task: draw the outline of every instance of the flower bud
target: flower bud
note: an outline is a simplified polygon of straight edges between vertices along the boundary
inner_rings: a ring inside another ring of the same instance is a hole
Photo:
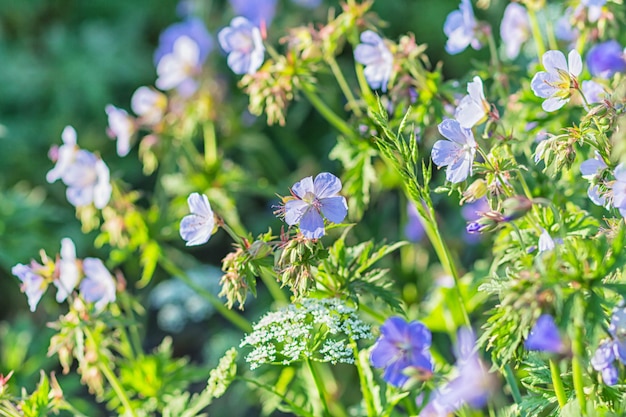
[[[462,204],[466,202],[469,203],[476,201],[485,196],[487,192],[487,184],[485,180],[481,179],[478,179],[472,183],[466,190],[463,194],[463,197],[461,201]]]
[[[254,241],[247,250],[250,255],[251,255],[252,259],[260,259],[265,257],[271,253],[271,248],[266,242],[262,241]]]
[[[505,199],[502,206],[503,210],[503,221],[512,221],[524,216],[532,207],[532,201],[527,198],[523,196],[516,196]]]

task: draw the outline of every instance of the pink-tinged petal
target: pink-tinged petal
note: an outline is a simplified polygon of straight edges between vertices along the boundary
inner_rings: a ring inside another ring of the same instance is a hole
[[[547,99],[542,103],[542,107],[544,111],[549,112],[555,111],[563,107],[569,100],[569,97],[568,99],[564,99],[559,97],[551,97]]]
[[[323,198],[335,196],[337,194],[341,191],[342,186],[341,182],[339,178],[332,174],[327,172],[324,172],[317,175],[314,181],[313,187],[315,196],[320,199]]]
[[[614,173],[615,177],[618,181],[626,183],[626,164],[622,163],[621,163],[615,168]]]
[[[302,200],[296,199],[290,199],[285,204],[285,221],[290,227],[300,222],[302,217],[309,208],[312,208],[310,204]]]
[[[300,198],[304,198],[306,194],[310,192],[310,193],[314,194],[315,192],[313,177],[309,176],[311,177],[306,177],[300,181],[295,183],[291,189],[294,194]]]
[[[569,52],[568,57],[568,67],[569,73],[576,77],[579,76],[582,71],[582,60],[580,55],[577,50],[574,49]]]
[[[461,151],[460,146],[454,142],[446,140],[438,140],[434,145],[431,153],[431,157],[434,163],[439,167],[447,166],[453,163],[457,156]]]
[[[541,71],[535,74],[531,82],[531,88],[534,94],[539,97],[544,98],[548,98],[552,96],[559,91],[559,90],[552,85],[551,84],[559,81],[560,78],[556,75]]]
[[[321,206],[321,210],[325,218],[331,222],[337,224],[342,222],[345,218],[347,214],[348,209],[347,205],[346,200],[343,196],[336,196],[334,197],[329,197],[320,199]]]
[[[485,118],[486,114],[482,103],[476,101],[470,96],[468,95],[463,97],[463,98],[455,110],[455,118],[463,128],[469,129]]]
[[[542,63],[547,72],[557,74],[559,70],[567,72],[568,68],[567,63],[565,59],[565,55],[561,51],[553,50],[549,50],[543,54],[542,59]]]
[[[311,239],[316,239],[321,238],[324,234],[324,222],[319,212],[314,209],[310,209],[304,213],[299,223],[300,231],[306,238]]]
[[[206,195],[201,195],[198,193],[193,193],[188,196],[187,202],[191,213],[201,216],[208,219],[213,217],[213,212],[210,205],[209,201]]]
[[[387,366],[388,364],[397,359],[399,353],[397,347],[389,340],[385,338],[382,338],[377,341],[372,350],[370,354],[370,361],[372,365],[376,368],[382,368]]]

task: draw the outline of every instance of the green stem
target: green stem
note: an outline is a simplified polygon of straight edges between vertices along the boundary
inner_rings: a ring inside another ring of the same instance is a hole
[[[259,268],[260,276],[271,295],[274,301],[278,302],[282,304],[289,304],[289,300],[285,293],[282,290],[276,279],[276,276],[272,273],[270,269],[262,267],[263,268]]]
[[[583,370],[581,362],[582,355],[584,350],[583,331],[581,325],[575,325],[575,336],[573,342],[572,374],[574,387],[581,411],[582,415],[586,415],[586,397],[584,391],[584,385]]]
[[[165,256],[161,256],[159,259],[159,264],[170,274],[179,278],[197,293],[205,298],[221,315],[243,331],[249,334],[252,330],[252,326],[247,320],[235,312],[229,309],[212,293],[194,282],[183,270],[179,268]]]
[[[379,323],[383,323],[387,318],[387,316],[375,310],[369,306],[365,303],[359,303],[358,309],[362,311],[369,315],[373,318]]]
[[[256,386],[269,392],[277,396],[289,406],[293,412],[302,417],[315,417],[313,413],[310,412],[299,406],[279,392],[273,388],[269,386],[262,384],[256,380],[238,376],[236,378]]]
[[[508,96],[502,84],[500,75],[501,71],[501,64],[499,59],[498,54],[497,48],[494,36],[490,27],[489,29],[487,38],[491,57],[492,68],[495,69],[494,79],[499,95],[502,100],[506,100]]]
[[[520,405],[522,400],[521,394],[518,386],[516,378],[509,364],[506,364],[504,368],[504,375],[508,385],[511,391],[511,393],[516,404]],[[524,417],[524,414],[522,412],[521,417]]]
[[[203,126],[204,148],[204,156],[206,165],[209,167],[213,166],[217,161],[217,146],[216,139],[215,126],[213,122],[209,120],[205,122]]]
[[[567,402],[567,398],[565,392],[558,365],[554,359],[549,359],[552,380],[555,392],[560,409],[563,409]]]
[[[302,88],[303,93],[320,114],[332,125],[343,134],[349,137],[354,137],[355,133],[352,128],[331,109],[322,101],[311,86],[304,84]]]
[[[324,389],[323,382],[319,376],[310,358],[306,358],[305,361],[314,380],[319,396],[320,401],[323,409],[323,415],[326,417],[332,417],[332,414],[330,413],[326,399],[326,394]]]
[[[361,92],[362,97],[370,108],[376,108],[376,97],[369,86],[365,77],[364,72],[364,68],[362,64],[356,63],[355,68],[357,78]]]
[[[359,352],[358,347],[355,341],[351,339],[350,341],[354,356],[355,363],[357,370],[359,378],[360,386],[361,391],[366,408],[368,417],[376,417],[379,415],[376,408],[372,392],[371,391],[369,382],[364,370],[364,366],[368,366],[368,362],[362,363],[361,356]]]
[[[531,27],[531,32],[532,32],[536,47],[539,60],[541,61],[542,57],[546,50],[545,44],[540,29],[535,11],[532,7],[527,8]]]
[[[344,76],[334,56],[326,57],[327,64],[328,63],[339,86],[342,91],[348,102],[348,106],[354,113],[358,118],[362,117],[362,112],[355,97]]]
[[[143,355],[143,352],[141,340],[138,329],[138,326],[132,311],[132,306],[128,294],[123,294],[120,298],[120,302],[126,318],[129,324],[128,328],[130,336],[130,343],[136,355],[140,357]]]

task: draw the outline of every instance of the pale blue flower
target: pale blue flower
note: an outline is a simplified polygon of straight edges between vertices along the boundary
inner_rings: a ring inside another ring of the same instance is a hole
[[[596,22],[600,17],[602,13],[602,7],[606,4],[606,0],[581,0],[581,4],[587,8],[587,15],[589,22]]]
[[[626,307],[617,307],[612,311],[611,321],[609,325],[609,331],[615,343],[614,348],[616,357],[622,364],[626,364]]]
[[[407,214],[408,220],[404,230],[407,239],[412,242],[418,242],[424,237],[425,233],[425,229],[416,207],[412,202],[407,202]]]
[[[46,179],[50,184],[62,178],[65,173],[74,160],[78,150],[77,141],[77,135],[75,129],[71,126],[66,126],[61,135],[63,143],[60,147],[53,146],[50,152],[50,158],[55,162],[55,166],[46,174]]]
[[[449,54],[456,54],[461,52],[471,45],[473,49],[477,50],[481,48],[482,44],[477,37],[477,29],[478,25],[474,15],[470,0],[462,0],[458,9],[448,14],[444,24],[444,32],[448,38],[445,48]]]
[[[345,197],[338,195],[342,187],[341,181],[331,173],[325,172],[318,174],[315,178],[307,177],[294,184],[291,190],[294,197],[287,199],[284,208],[284,220],[290,226],[299,224],[300,231],[307,239],[318,239],[324,235],[324,222],[322,215],[329,221],[333,223],[341,223],[347,215],[347,205]]]
[[[162,32],[159,38],[159,44],[154,54],[154,63],[156,67],[164,56],[172,53],[174,49],[174,44],[180,37],[185,36],[194,41],[198,49],[198,59],[200,63],[204,62],[210,52],[213,48],[213,41],[202,20],[196,17],[192,17],[182,22],[174,23]]]
[[[239,75],[246,74],[254,74],[261,66],[263,62],[265,50],[259,28],[244,17],[239,16],[232,19],[229,26],[222,29],[218,34],[219,43],[222,48],[228,55],[227,61],[228,65],[234,73]]]
[[[198,193],[193,193],[189,195],[187,202],[191,213],[183,218],[180,224],[180,236],[187,242],[186,246],[200,245],[206,243],[211,236],[215,225],[215,217],[207,197]]]
[[[61,251],[59,260],[57,262],[56,267],[58,271],[58,277],[52,282],[57,288],[56,300],[60,303],[64,301],[73,291],[76,287],[78,283],[80,275],[76,255],[76,249],[73,241],[69,238],[64,238],[61,242]]]
[[[430,350],[432,336],[430,331],[423,323],[416,321],[408,322],[400,317],[391,317],[384,322],[380,329],[381,334],[370,353],[370,361],[375,368],[384,368],[383,379],[388,383],[397,387],[401,387],[407,383],[411,377],[405,372],[412,369],[427,376],[433,372],[433,363]]]
[[[552,316],[548,314],[544,314],[540,316],[530,332],[525,343],[526,349],[554,353],[562,353],[565,347],[558,328],[556,325]]]
[[[157,65],[157,71],[158,77],[155,83],[156,87],[164,91],[171,90],[177,88],[185,96],[191,95],[197,88],[197,84],[194,78],[200,71],[202,62],[200,58],[200,50],[197,43],[188,36],[180,36],[173,44],[172,52],[165,55],[161,58]]]
[[[134,113],[139,116],[140,123],[149,126],[153,126],[161,121],[165,112],[167,105],[167,96],[164,94],[152,88],[145,86],[140,86],[133,94],[131,98],[131,108]]]
[[[477,146],[472,131],[461,127],[457,120],[447,119],[438,125],[439,133],[449,140],[439,140],[434,144],[431,155],[433,162],[439,167],[447,166],[446,175],[446,179],[453,183],[458,183],[464,181],[467,177],[472,175],[472,168]]]
[[[538,247],[539,253],[554,250],[556,246],[557,241],[551,237],[549,233],[546,229],[542,229],[542,233],[540,235],[538,242]]]
[[[67,187],[66,194],[68,201],[76,207],[80,207],[89,205],[93,203],[96,208],[101,209],[107,205],[110,199],[112,190],[110,182],[110,177],[109,170],[103,160],[97,157],[91,152],[82,149],[77,152],[74,160],[62,177],[62,180]]]
[[[506,54],[509,59],[514,59],[518,56],[521,47],[529,38],[531,34],[528,14],[525,8],[521,5],[517,3],[509,3],[504,12],[503,18],[500,27],[500,32],[502,40],[505,46]]]
[[[619,210],[622,216],[626,218],[626,166],[624,163],[620,163],[614,170],[615,181],[612,183],[611,187],[613,194],[613,206]]]
[[[31,313],[35,311],[37,305],[47,288],[48,283],[41,275],[36,272],[36,268],[42,267],[33,261],[30,266],[19,264],[12,267],[12,274],[18,277],[22,281],[21,289],[26,295]]]
[[[603,78],[610,78],[616,73],[622,73],[626,72],[626,53],[621,45],[615,40],[608,40],[608,41],[597,44],[592,47],[587,54],[586,59],[587,65],[592,76]]]
[[[365,65],[364,74],[369,85],[373,89],[380,89],[386,93],[389,80],[391,76],[393,65],[393,56],[382,38],[376,33],[370,30],[361,33],[360,38],[361,42],[354,50],[354,56],[356,61]]]
[[[462,128],[469,129],[487,119],[487,116],[490,111],[490,106],[485,97],[483,90],[483,84],[481,78],[477,76],[475,76],[472,81],[468,83],[467,88],[468,95],[464,96],[459,103],[455,111],[455,118],[459,123]]]
[[[243,16],[259,28],[262,24],[268,26],[271,24],[276,11],[277,0],[229,0],[232,8],[237,16]]]
[[[601,84],[592,80],[586,80],[582,82],[582,92],[586,99],[589,104],[600,103],[606,98],[608,98],[608,94],[604,88]]]
[[[618,371],[614,363],[616,358],[615,353],[615,342],[612,340],[606,340],[599,345],[590,362],[592,366],[596,371],[600,372],[604,381],[608,385],[615,385],[618,381]]]
[[[531,87],[536,96],[547,99],[542,103],[542,107],[545,111],[550,112],[557,110],[564,106],[569,101],[571,94],[571,88],[578,86],[577,78],[582,71],[582,60],[579,53],[575,50],[570,51],[567,63],[563,53],[555,50],[551,50],[544,53],[542,57],[542,62],[546,71],[537,72],[531,82]]]
[[[608,167],[600,155],[596,150],[594,158],[591,158],[581,163],[580,170],[583,178],[592,181],[601,176],[601,173]],[[599,206],[607,206],[607,200],[605,196],[601,194],[600,186],[592,183],[588,189],[588,196],[593,203]]]
[[[96,258],[85,258],[83,261],[83,267],[84,277],[80,283],[79,289],[82,296],[85,301],[95,303],[95,307],[96,311],[101,311],[110,303],[115,302],[116,298],[116,285],[114,279],[101,260]]]
[[[558,19],[557,19],[554,30],[557,39],[567,43],[570,49],[574,49],[577,39],[579,38],[580,34],[579,30],[572,24],[572,18],[574,14],[574,10],[571,7],[566,9],[562,16]]]
[[[110,137],[117,140],[116,145],[117,154],[121,157],[123,157],[127,155],[130,149],[130,141],[136,130],[135,120],[124,110],[111,105],[106,105],[105,110],[108,117],[108,127],[107,131]]]

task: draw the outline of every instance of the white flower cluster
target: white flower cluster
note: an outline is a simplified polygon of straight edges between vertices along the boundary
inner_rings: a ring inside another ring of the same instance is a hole
[[[297,305],[291,305],[276,312],[268,313],[253,327],[253,331],[242,340],[240,347],[248,345],[255,348],[246,358],[252,370],[263,364],[269,363],[286,365],[304,358],[331,363],[354,363],[354,355],[350,341],[372,338],[370,326],[359,319],[354,308],[348,306],[340,299],[306,299]]]

